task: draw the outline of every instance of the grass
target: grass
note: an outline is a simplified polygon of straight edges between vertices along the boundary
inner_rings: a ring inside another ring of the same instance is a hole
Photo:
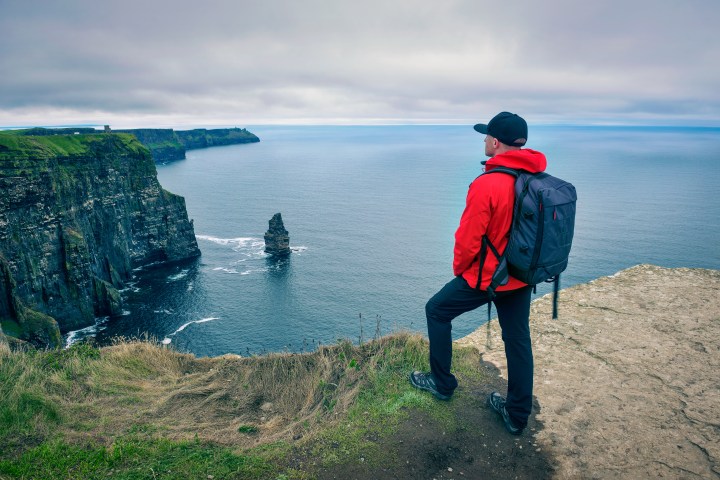
[[[418,335],[396,334],[357,346],[345,341],[304,354],[276,354],[245,358],[234,356],[201,359],[147,342],[125,341],[100,349],[82,343],[65,350],[14,352],[0,342],[0,478],[208,478],[311,479],[315,461],[330,465],[355,460],[360,454],[370,466],[386,460],[391,453],[379,450],[374,440],[390,433],[414,409],[422,409],[444,419],[431,396],[413,389],[406,380],[411,369],[427,369],[427,343]],[[475,375],[478,358],[474,350],[455,349],[455,374],[461,377]]]
[[[62,158],[92,155],[105,148],[112,148],[125,151],[135,155],[140,154],[144,148],[133,135],[120,133],[110,135],[99,133],[95,134],[28,136],[18,135],[16,131],[2,131],[0,135],[0,161],[11,162],[21,162],[16,166],[25,165],[24,161],[31,160],[30,166],[36,161],[60,157]]]

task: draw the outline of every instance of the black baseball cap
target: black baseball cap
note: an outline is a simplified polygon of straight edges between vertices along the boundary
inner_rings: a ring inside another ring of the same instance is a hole
[[[528,129],[526,121],[521,117],[516,114],[508,112],[501,112],[491,119],[488,124],[477,124],[473,126],[477,132],[488,135],[497,139],[504,144],[509,146],[520,147],[526,145],[528,134]]]

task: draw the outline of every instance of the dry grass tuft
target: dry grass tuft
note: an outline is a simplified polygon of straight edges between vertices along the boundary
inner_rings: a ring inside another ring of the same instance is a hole
[[[381,365],[408,354],[426,358],[427,346],[418,335],[398,334],[378,339],[357,348],[348,342],[321,348],[312,353],[294,354],[287,353],[245,358],[231,355],[214,358],[200,358],[145,341],[121,341],[114,345],[97,350],[88,346],[53,352],[28,353],[12,352],[0,342],[0,360],[12,359],[13,366],[3,374],[17,383],[11,390],[18,398],[30,391],[47,403],[61,420],[42,430],[42,437],[54,429],[70,442],[90,439],[109,446],[116,437],[133,431],[154,432],[172,440],[197,439],[243,448],[263,443],[311,435],[321,426],[326,427],[351,407],[361,389]]]
[[[318,421],[332,419],[334,414],[346,411],[356,397],[364,372],[348,366],[354,361],[358,363],[357,355],[349,343],[333,347],[324,347],[314,353],[298,354],[273,354],[261,357],[205,359],[199,360],[181,376],[177,376],[175,385],[156,396],[155,423],[181,437],[193,435],[223,444],[244,445],[266,442],[303,435]]]

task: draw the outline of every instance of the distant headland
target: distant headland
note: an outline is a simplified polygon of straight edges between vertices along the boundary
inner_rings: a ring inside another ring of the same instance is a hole
[[[187,150],[197,149],[218,146],[259,142],[260,140],[256,135],[243,128],[203,129],[181,130],[147,128],[114,130],[106,125],[103,131],[92,128],[44,128],[38,127],[12,132],[18,135],[37,136],[84,134],[109,133],[128,133],[133,135],[145,146],[149,149],[154,161],[161,164],[184,159]]]

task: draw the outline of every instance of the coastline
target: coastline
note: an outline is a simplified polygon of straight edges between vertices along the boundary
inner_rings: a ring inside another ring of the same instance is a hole
[[[535,365],[535,395],[540,406],[535,418],[543,425],[535,435],[539,448],[551,455],[557,478],[720,478],[720,390],[716,375],[720,368],[720,301],[716,293],[720,287],[720,271],[638,265],[609,276],[562,290],[559,299],[559,320],[551,320],[551,294],[537,299],[531,306],[531,325]],[[505,379],[507,371],[498,321],[494,320],[455,343],[477,347],[484,361],[496,365]]]

